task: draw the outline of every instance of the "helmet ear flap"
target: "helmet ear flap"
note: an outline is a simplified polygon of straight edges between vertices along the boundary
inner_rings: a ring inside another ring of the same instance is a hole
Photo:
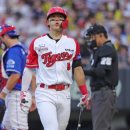
[[[68,25],[69,22],[67,17],[62,23],[62,28],[65,29],[69,26]]]

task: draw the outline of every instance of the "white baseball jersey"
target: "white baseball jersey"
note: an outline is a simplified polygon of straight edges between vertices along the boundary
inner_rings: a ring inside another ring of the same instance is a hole
[[[47,85],[58,84],[63,83],[68,84],[72,84],[72,64],[74,60],[78,60],[81,59],[80,52],[80,50],[78,42],[72,38],[69,37],[65,35],[62,35],[62,36],[58,42],[55,42],[57,41],[52,39],[46,34],[33,40],[29,48],[29,53],[27,57],[27,60],[26,67],[31,68],[38,68],[36,73],[36,80],[37,84],[42,83],[46,84]]]

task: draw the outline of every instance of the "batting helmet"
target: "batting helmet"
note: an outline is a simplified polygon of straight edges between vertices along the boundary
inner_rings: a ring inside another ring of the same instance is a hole
[[[66,18],[67,16],[66,12],[63,8],[59,7],[53,7],[48,11],[47,16],[47,20],[50,16],[51,15],[56,13],[60,13],[61,14]]]
[[[62,14],[65,18],[65,19],[62,23],[62,28],[64,29],[68,27],[68,20],[66,11],[64,9],[60,7],[53,7],[48,11],[47,16],[47,21],[48,19],[52,14],[56,14],[57,13]]]
[[[18,35],[16,31],[15,28],[16,30],[15,26],[6,24],[5,24],[1,26],[0,27],[0,36],[5,35],[3,34],[7,34],[11,37],[18,37],[19,35],[19,33]]]

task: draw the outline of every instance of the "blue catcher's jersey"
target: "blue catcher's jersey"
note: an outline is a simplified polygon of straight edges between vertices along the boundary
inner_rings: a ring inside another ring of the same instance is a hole
[[[21,80],[23,73],[24,68],[26,63],[26,53],[23,47],[21,46],[23,45],[17,44],[13,46],[7,50],[3,58],[4,68],[6,73],[8,77],[12,74],[15,73],[17,73],[21,75],[21,77],[17,83],[16,84],[14,88],[12,89],[17,90],[21,90]]]

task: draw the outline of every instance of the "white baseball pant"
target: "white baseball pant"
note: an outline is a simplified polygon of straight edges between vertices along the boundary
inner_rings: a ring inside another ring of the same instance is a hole
[[[66,90],[59,91],[53,90],[55,89],[41,88],[38,86],[36,90],[35,96],[36,98],[36,103],[38,111],[42,124],[44,128],[44,130],[66,130],[70,116],[70,102],[71,104],[70,95],[70,88],[64,89]]]

